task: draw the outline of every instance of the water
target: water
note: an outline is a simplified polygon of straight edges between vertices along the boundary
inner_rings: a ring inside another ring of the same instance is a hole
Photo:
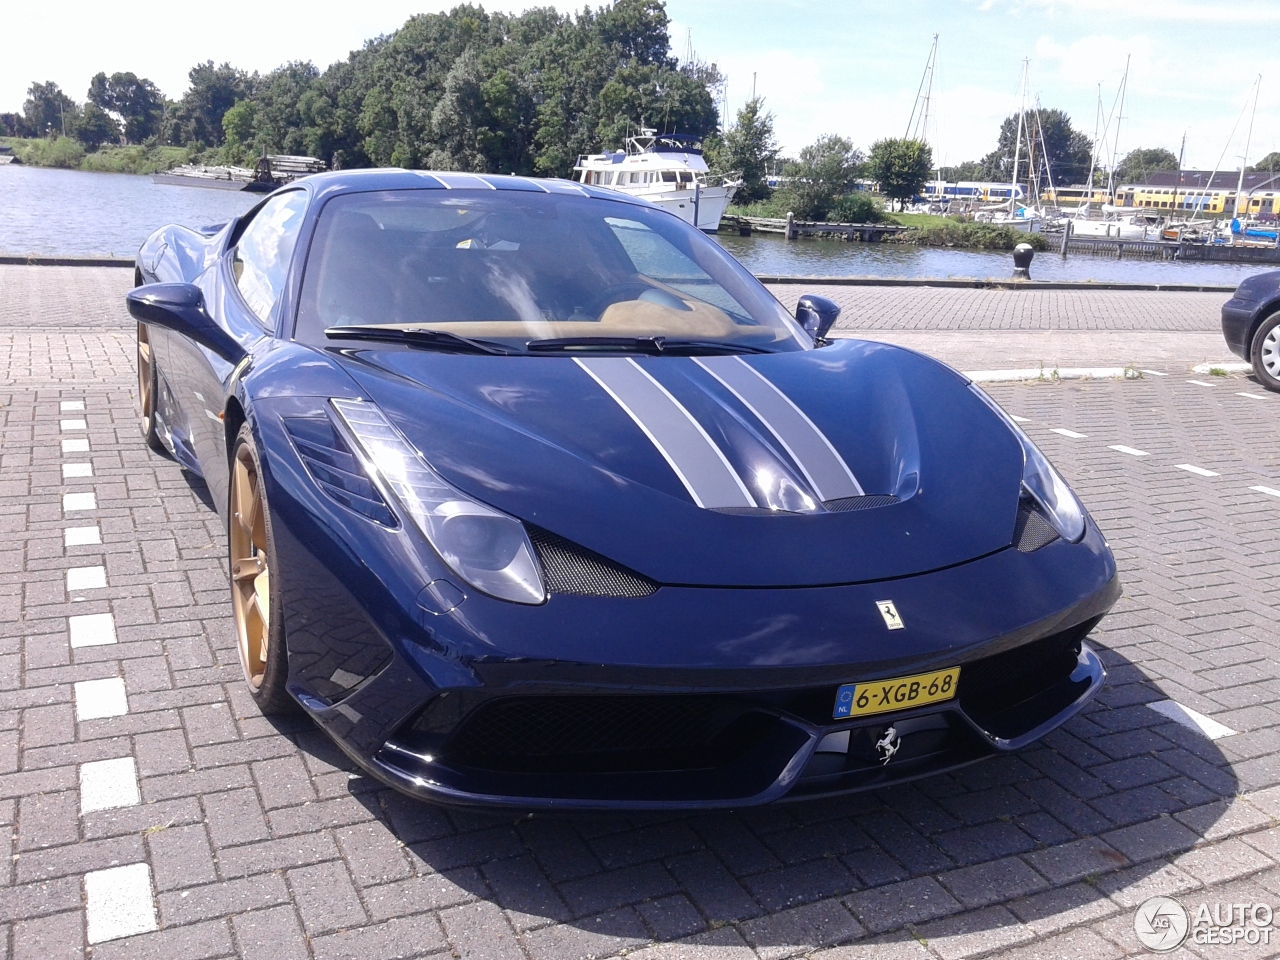
[[[263,195],[213,189],[154,184],[149,176],[72,171],[7,164],[0,167],[0,253],[132,257],[148,235],[169,222],[195,227],[222,222],[249,210]]]
[[[132,257],[147,235],[163,224],[179,223],[195,227],[221,222],[247,211],[262,195],[153,183],[150,177],[37,168],[10,164],[0,167],[0,253]],[[810,239],[787,241],[768,234],[745,238],[724,232],[717,239],[755,273],[765,275],[1008,278],[1012,271],[1011,254]],[[1234,285],[1244,277],[1268,268],[1257,265],[1113,259],[1077,254],[1065,259],[1053,253],[1040,253],[1032,264],[1032,278],[1049,279]]]

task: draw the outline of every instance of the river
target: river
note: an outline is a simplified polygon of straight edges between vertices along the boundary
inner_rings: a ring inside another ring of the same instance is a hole
[[[0,167],[0,254],[26,254],[131,257],[151,230],[170,221],[195,226],[221,222],[247,211],[262,195],[152,183],[150,177],[50,169],[9,164]],[[768,275],[1008,278],[1012,269],[1011,254],[810,239],[787,241],[768,235],[745,238],[725,233],[717,239],[754,273]],[[1233,285],[1264,268],[1256,265],[1127,260],[1077,254],[1067,258],[1041,252],[1031,267],[1033,279],[1053,279]]]

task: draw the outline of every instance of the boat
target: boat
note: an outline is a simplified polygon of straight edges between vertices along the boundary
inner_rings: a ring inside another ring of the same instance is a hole
[[[186,164],[152,175],[153,182],[161,184],[202,187],[237,191],[266,193],[301,177],[324,171],[326,167],[324,161],[312,157],[283,155],[263,156],[253,168],[227,165]]]
[[[1076,219],[1071,220],[1071,231],[1073,236],[1082,238],[1091,237],[1132,240],[1162,239],[1164,218],[1148,213],[1134,213],[1102,220]]]
[[[574,168],[574,180],[581,183],[605,187],[652,202],[705,232],[714,233],[741,181],[727,181],[713,185],[700,144],[695,138],[674,134],[658,135],[654,129],[642,128],[640,135],[626,139],[626,150],[579,156]]]
[[[5,165],[13,163],[17,165],[21,163],[14,154],[12,147],[5,145],[0,145],[0,165]]]

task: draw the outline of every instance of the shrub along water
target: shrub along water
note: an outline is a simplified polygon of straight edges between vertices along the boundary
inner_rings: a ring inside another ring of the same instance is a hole
[[[95,152],[87,153],[81,142],[69,137],[27,139],[19,138],[0,138],[0,142],[12,147],[16,158],[27,165],[94,171],[139,174],[152,174],[190,161],[190,151],[183,147],[134,145],[128,146],[104,145]]]
[[[911,229],[890,239],[896,242],[919,245],[959,247],[995,250],[1011,250],[1019,243],[1029,243],[1035,250],[1042,251],[1048,249],[1048,243],[1042,235],[1033,233],[1024,233],[1007,226],[975,222],[961,222],[951,219],[938,218],[936,223]]]

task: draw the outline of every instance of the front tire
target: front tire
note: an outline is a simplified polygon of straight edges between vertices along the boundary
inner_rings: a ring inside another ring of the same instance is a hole
[[[1256,332],[1251,343],[1250,350],[1254,374],[1262,385],[1270,390],[1280,392],[1280,313],[1275,313],[1265,319]]]
[[[293,713],[296,705],[286,690],[288,664],[282,624],[283,620],[271,517],[266,498],[260,459],[249,424],[244,424],[236,437],[230,464],[229,517],[229,554],[234,626],[241,665],[251,694],[262,712],[267,715]]]
[[[164,445],[157,431],[156,410],[158,391],[158,378],[148,328],[140,321],[137,325],[136,341],[137,345],[137,368],[141,432],[148,446],[156,452],[164,452]]]

